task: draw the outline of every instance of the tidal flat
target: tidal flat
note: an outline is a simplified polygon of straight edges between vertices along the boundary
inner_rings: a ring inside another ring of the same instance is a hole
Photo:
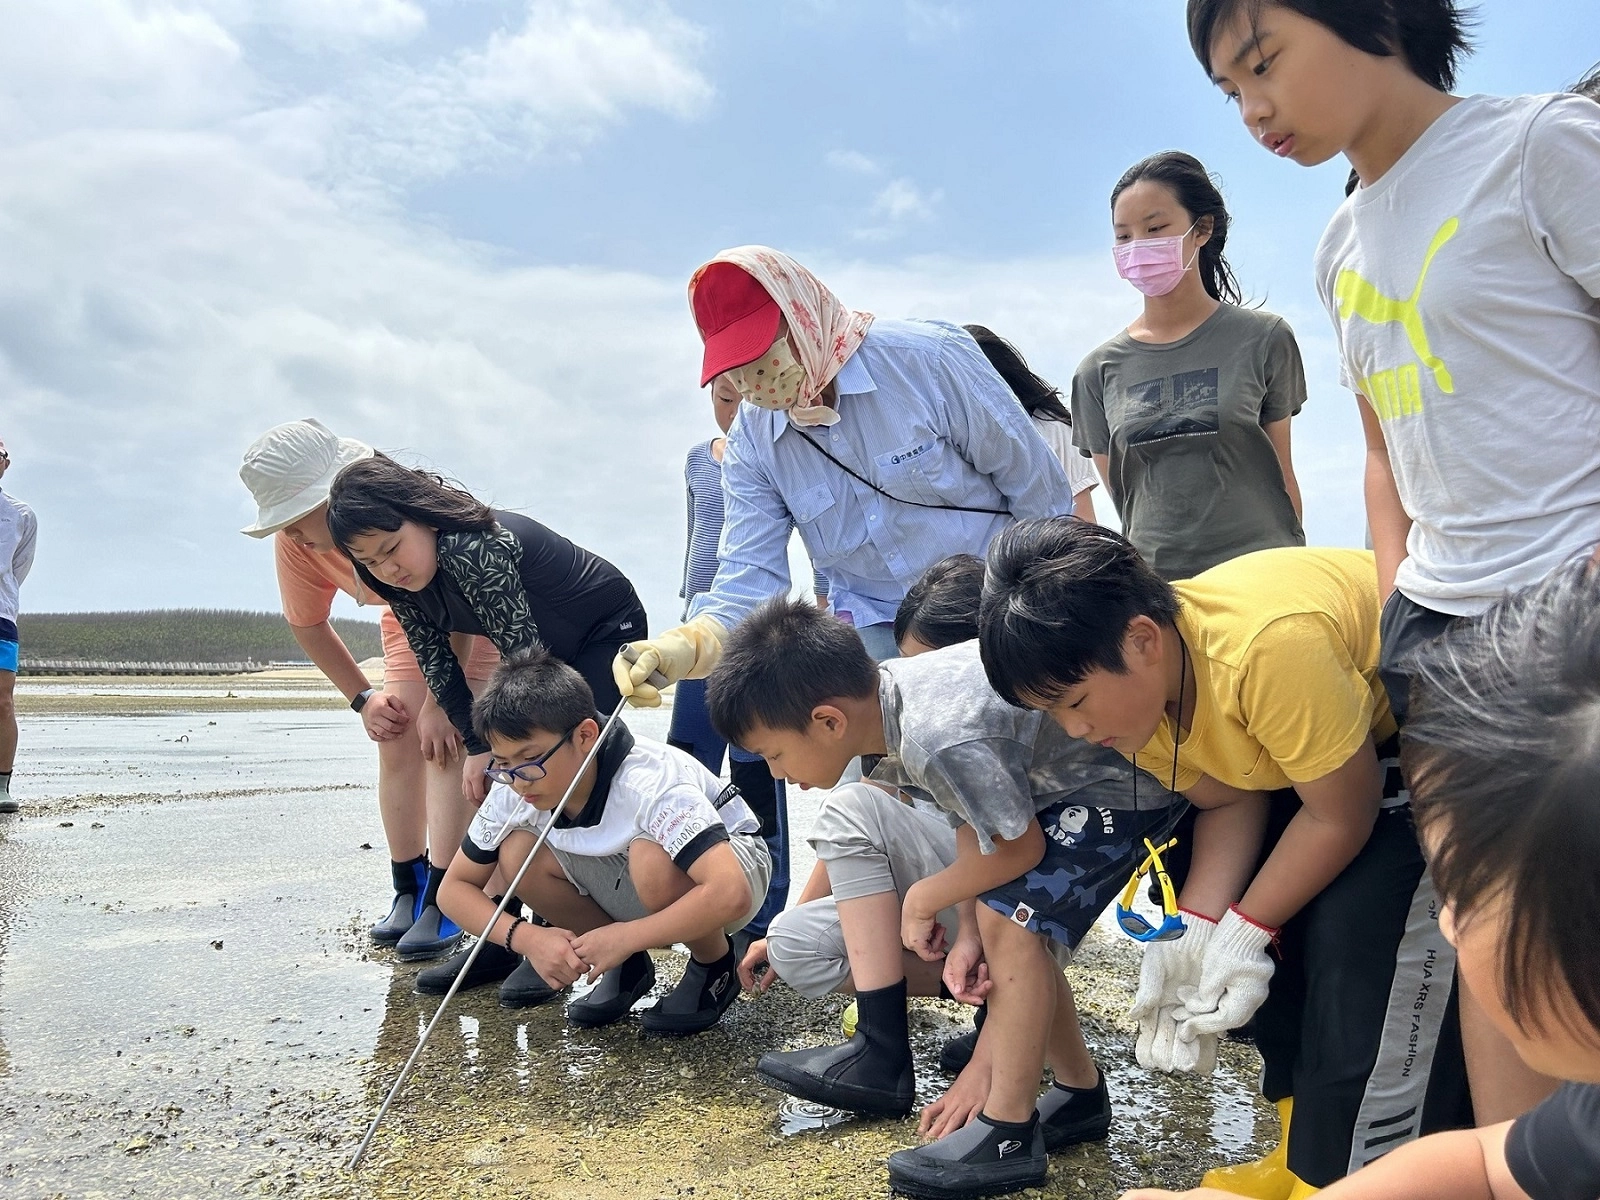
[[[754,1076],[761,1052],[835,1040],[843,998],[807,1002],[785,987],[736,1003],[719,1029],[684,1041],[643,1037],[635,1020],[594,1032],[567,1027],[559,1004],[519,1012],[499,1009],[492,986],[458,995],[357,1173],[347,1161],[438,1000],[413,992],[418,969],[369,944],[364,930],[386,907],[388,870],[374,798],[376,756],[340,701],[317,680],[238,678],[19,681],[23,744],[15,788],[24,812],[0,821],[0,1192],[9,1197],[538,1197],[886,1197],[885,1155],[916,1140],[915,1121],[806,1122]],[[1136,947],[1101,924],[1070,970],[1089,1040],[1109,1079],[1117,1118],[1108,1141],[1055,1156],[1047,1185],[1029,1196],[1110,1197],[1145,1182],[1191,1187],[1207,1165],[1253,1157],[1277,1136],[1272,1110],[1255,1096],[1256,1055],[1247,1045],[1226,1044],[1213,1077],[1152,1076],[1135,1066],[1126,1012],[1137,970]],[[946,1086],[935,1065],[941,1040],[968,1027],[969,1012],[951,1003],[915,1001],[912,1019],[924,1103]],[[796,891],[811,865],[804,841],[819,795],[790,789]],[[675,983],[684,956],[660,951],[655,997]],[[661,711],[629,714],[637,733],[662,737],[668,717]]]

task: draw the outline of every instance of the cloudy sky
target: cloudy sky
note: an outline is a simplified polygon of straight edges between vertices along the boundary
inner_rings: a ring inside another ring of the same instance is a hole
[[[1312,542],[1360,544],[1359,425],[1338,378],[1308,269],[1320,227],[1341,196],[1342,166],[1304,171],[1255,147],[1188,53],[1178,0],[869,0],[0,0],[0,430],[16,461],[4,484],[40,514],[40,557],[22,597],[26,611],[277,604],[268,547],[236,533],[252,510],[236,473],[241,450],[266,426],[305,415],[456,476],[493,504],[524,510],[616,562],[636,581],[658,628],[674,619],[683,534],[681,456],[712,429],[683,288],[691,269],[726,245],[763,241],[795,253],[851,304],[887,315],[985,322],[1016,340],[1044,373],[1064,383],[1081,356],[1132,317],[1136,298],[1111,270],[1107,193],[1122,168],[1156,149],[1187,148],[1221,175],[1236,221],[1230,253],[1247,289],[1295,325],[1307,360],[1311,399],[1293,431]],[[1592,0],[1488,0],[1463,91],[1549,91],[1571,84],[1600,54]]]

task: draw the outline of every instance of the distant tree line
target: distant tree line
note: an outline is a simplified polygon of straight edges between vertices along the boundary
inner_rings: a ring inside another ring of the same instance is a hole
[[[280,613],[211,609],[174,609],[141,611],[23,614],[17,619],[23,661],[49,659],[110,661],[265,662],[306,659],[286,622]],[[382,654],[377,622],[334,617],[332,624],[358,661]]]

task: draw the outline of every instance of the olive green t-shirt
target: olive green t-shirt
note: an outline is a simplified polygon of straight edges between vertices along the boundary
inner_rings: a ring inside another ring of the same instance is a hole
[[[1303,365],[1293,333],[1285,321],[1274,314],[1225,303],[1190,335],[1168,344],[1135,341],[1124,331],[1097,348],[1080,363],[1071,387],[1074,443],[1084,454],[1105,454],[1109,460],[1108,486],[1127,537],[1160,575],[1169,580],[1190,578],[1225,561],[1256,550],[1305,545],[1305,536],[1288,494],[1277,456],[1262,426],[1300,412],[1306,393]]]

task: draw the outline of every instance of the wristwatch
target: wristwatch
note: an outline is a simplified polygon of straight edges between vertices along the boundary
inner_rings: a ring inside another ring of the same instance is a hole
[[[376,689],[372,688],[368,688],[357,694],[350,702],[350,707],[355,713],[360,713],[371,698],[375,693]]]

